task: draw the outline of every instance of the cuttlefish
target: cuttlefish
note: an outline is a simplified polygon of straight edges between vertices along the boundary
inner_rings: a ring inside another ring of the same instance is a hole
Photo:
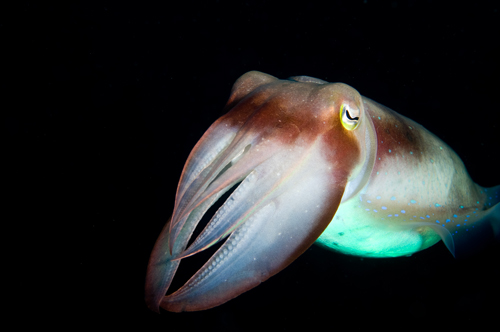
[[[462,161],[450,147],[419,124],[363,96],[347,84],[331,83],[304,75],[282,80],[254,70],[241,76],[235,83],[226,107],[227,113],[212,124],[190,153],[180,178],[172,216],[159,236],[151,255],[146,278],[146,303],[154,312],[161,308],[174,312],[204,310],[221,304],[251,289],[286,267],[314,243],[348,254],[367,257],[388,257],[407,256],[427,248],[442,240],[453,256],[465,254],[486,242],[500,237],[500,186],[485,188],[474,183],[469,176]],[[208,261],[178,290],[166,296],[167,291],[182,259],[209,248],[220,241],[225,241]],[[231,190],[230,195],[195,240],[190,238],[202,216],[222,195]]]

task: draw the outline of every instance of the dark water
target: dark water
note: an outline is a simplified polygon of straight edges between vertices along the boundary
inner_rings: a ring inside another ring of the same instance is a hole
[[[43,282],[37,285],[44,298],[56,299],[58,304],[50,309],[59,321],[68,316],[73,323],[117,327],[139,324],[141,330],[164,329],[192,331],[293,330],[299,324],[308,324],[308,330],[318,329],[326,323],[330,330],[346,327],[403,326],[445,324],[449,327],[492,322],[498,310],[499,247],[494,245],[468,260],[455,261],[441,243],[411,257],[378,260],[344,256],[313,246],[292,265],[257,288],[218,308],[199,313],[155,315],[143,303],[143,285],[148,257],[155,240],[172,210],[177,182],[188,153],[209,125],[220,116],[234,80],[249,70],[259,70],[281,78],[301,74],[350,84],[363,94],[415,120],[444,140],[460,155],[474,180],[485,187],[500,184],[496,161],[499,141],[498,102],[499,81],[498,4],[474,3],[458,7],[438,6],[430,2],[396,1],[389,2],[335,1],[319,7],[309,3],[273,7],[269,2],[243,3],[220,1],[184,5],[87,3],[58,6],[24,5],[15,23],[6,23],[13,46],[7,49],[20,51],[9,64],[12,75],[3,83],[6,96],[15,97],[17,107],[7,111],[8,151],[27,186],[17,186],[13,196],[23,200],[20,223],[48,233],[41,242],[48,247],[48,263],[43,263]],[[31,303],[25,315],[45,309]],[[47,313],[43,322],[58,324]]]

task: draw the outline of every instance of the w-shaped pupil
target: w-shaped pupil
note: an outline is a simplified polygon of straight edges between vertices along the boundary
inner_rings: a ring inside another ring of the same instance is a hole
[[[351,118],[351,117],[348,111],[346,109],[346,114],[348,119],[353,120],[359,120],[359,117]]]

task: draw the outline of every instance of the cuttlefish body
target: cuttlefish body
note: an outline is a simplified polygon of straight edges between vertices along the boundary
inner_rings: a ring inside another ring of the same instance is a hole
[[[464,253],[500,233],[499,186],[487,189],[476,184],[470,179],[462,162],[450,147],[417,123],[361,95],[348,85],[302,76],[283,80],[258,72],[249,72],[238,79],[234,85],[227,106],[228,112],[210,127],[193,149],[184,167],[178,187],[173,214],[156,242],[148,267],[146,286],[146,302],[151,309],[159,312],[159,306],[170,311],[191,311],[207,309],[221,304],[254,287],[286,267],[315,242],[344,253],[368,257],[393,257],[413,254],[442,240],[453,255]],[[225,239],[224,243],[200,270],[177,291],[165,297],[181,259],[197,253]],[[197,238],[190,242],[193,231],[203,215],[229,189],[235,189]]]

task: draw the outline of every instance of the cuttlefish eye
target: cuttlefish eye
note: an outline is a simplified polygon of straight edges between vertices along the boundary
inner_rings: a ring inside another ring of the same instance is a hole
[[[352,107],[346,104],[342,104],[341,107],[340,114],[340,118],[341,122],[345,129],[350,130],[350,131],[356,129],[359,124],[360,120],[360,111],[357,107]]]

